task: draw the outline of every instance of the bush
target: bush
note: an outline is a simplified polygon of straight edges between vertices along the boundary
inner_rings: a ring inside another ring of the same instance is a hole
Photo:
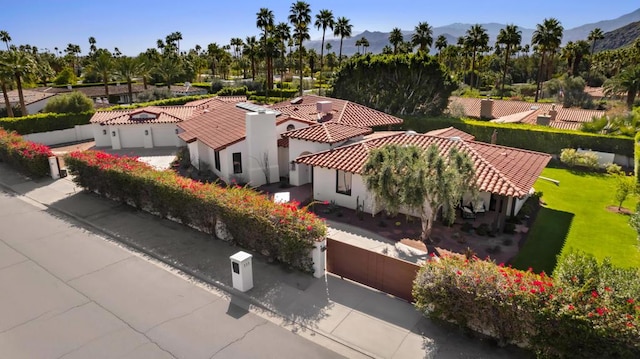
[[[83,93],[74,90],[73,92],[65,94],[60,94],[49,100],[44,109],[44,113],[72,113],[76,114],[80,113],[94,111],[94,106],[93,101]]]
[[[596,154],[592,152],[588,152],[578,153],[575,149],[567,148],[561,150],[560,158],[561,162],[565,164],[570,167],[584,167],[591,170],[594,170],[599,168],[598,158]]]
[[[14,132],[0,128],[0,160],[6,162],[20,171],[32,176],[41,177],[49,176],[50,172],[48,158],[54,156],[48,146],[24,140],[21,136]]]
[[[82,112],[84,113],[72,114],[44,113],[25,116],[24,117],[4,118],[0,118],[0,127],[9,130],[16,131],[19,135],[24,135],[32,133],[44,132],[72,128],[76,125],[81,125],[88,124],[95,111]]]
[[[634,174],[639,184],[640,182],[640,172],[639,174],[640,168],[640,132],[639,132],[635,135],[634,140]]]
[[[534,84],[524,84],[526,85],[521,85],[517,87],[517,89],[521,96],[526,97],[534,97],[536,92],[537,86]]]
[[[277,260],[290,266],[308,272],[312,270],[312,264],[309,253],[315,241],[324,238],[326,231],[325,223],[305,208],[298,208],[296,203],[276,204],[264,195],[258,193],[247,187],[233,186],[223,188],[217,184],[205,184],[179,176],[171,171],[158,171],[132,158],[115,156],[95,151],[75,152],[65,156],[65,162],[75,176],[74,181],[82,187],[113,199],[122,201],[165,217],[173,217],[185,224],[211,234],[215,233],[218,220],[222,221],[235,242],[246,248],[253,250],[271,259]]]
[[[141,103],[161,100],[168,99],[173,97],[173,95],[169,89],[165,88],[156,88],[158,87],[141,92],[136,95],[136,102]],[[114,101],[117,102],[118,100]]]
[[[631,358],[640,356],[639,310],[636,304],[640,294],[637,278],[640,273],[637,269],[621,269],[612,267],[607,260],[600,265],[592,258],[583,254],[573,253],[560,259],[555,280],[544,273],[537,274],[530,271],[522,271],[473,257],[469,259],[462,256],[448,256],[427,262],[420,270],[414,282],[413,293],[416,307],[428,316],[452,322],[482,335],[496,339],[500,345],[513,344],[533,350],[541,357],[581,358],[588,357],[608,357]]]
[[[246,86],[243,86],[239,87],[225,87],[220,90],[216,93],[219,96],[237,96],[246,95],[247,93],[247,88]]]
[[[77,78],[73,71],[74,70],[69,67],[65,67],[62,71],[59,72],[57,76],[54,80],[54,84],[59,85],[75,85],[77,82]]]
[[[215,94],[216,93],[221,90],[224,86],[223,82],[220,79],[216,79],[211,82],[210,91],[210,92]]]
[[[119,105],[113,106],[108,108],[100,109],[100,111],[109,111],[127,109],[132,109],[150,106],[170,106],[183,105],[190,102],[202,99],[214,97],[216,95],[194,95],[192,96],[183,96],[160,100],[142,103],[136,103],[129,105]]]

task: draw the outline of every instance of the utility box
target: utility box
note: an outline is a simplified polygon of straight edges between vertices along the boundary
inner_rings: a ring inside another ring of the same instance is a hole
[[[252,255],[241,250],[230,257],[232,274],[232,284],[235,289],[245,292],[253,288]]]

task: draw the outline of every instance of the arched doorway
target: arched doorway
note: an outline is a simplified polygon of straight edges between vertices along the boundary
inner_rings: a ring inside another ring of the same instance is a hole
[[[312,167],[307,165],[301,164],[295,164],[295,166],[292,166],[290,172],[290,184],[297,186],[303,185],[308,183],[312,183],[313,179],[313,174]],[[297,157],[307,155],[312,153],[308,151],[300,153]]]

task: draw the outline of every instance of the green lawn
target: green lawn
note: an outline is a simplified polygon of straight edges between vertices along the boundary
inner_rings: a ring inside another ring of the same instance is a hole
[[[513,262],[514,267],[524,269],[531,267],[537,272],[544,271],[551,274],[555,267],[558,254],[567,252],[572,248],[592,254],[600,260],[608,256],[614,265],[625,267],[640,267],[640,252],[636,233],[628,224],[628,216],[607,211],[606,206],[614,205],[614,180],[607,175],[583,173],[556,168],[545,168],[541,176],[561,181],[558,186],[547,180],[538,179],[534,186],[537,191],[543,192],[542,200],[547,203],[540,211],[531,229],[525,244]],[[622,206],[626,208],[635,209],[636,198],[629,198]]]

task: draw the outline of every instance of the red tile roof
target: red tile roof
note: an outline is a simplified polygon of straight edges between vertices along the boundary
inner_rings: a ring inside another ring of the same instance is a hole
[[[200,114],[192,118],[188,121],[178,124],[178,127],[185,131],[178,136],[187,142],[191,142],[196,139],[204,143],[208,146],[217,151],[227,147],[244,139],[246,135],[245,118],[247,111],[236,107],[234,103],[229,103],[221,101],[211,103],[216,105],[206,109]]]
[[[335,143],[342,142],[351,138],[365,135],[374,132],[369,128],[357,127],[331,122],[327,122],[308,127],[290,131],[281,135],[284,137],[299,139],[308,141],[333,144]]]
[[[389,144],[400,144],[415,145],[426,149],[431,145],[436,145],[443,154],[455,147],[469,155],[475,164],[477,183],[479,190],[507,196],[520,197],[527,195],[535,181],[552,156],[546,154],[484,143],[475,141],[457,140],[424,134],[412,134],[404,132],[393,135],[366,140],[353,144],[314,154],[298,157],[295,162],[309,165],[346,171],[360,174],[371,150]]]
[[[105,111],[98,111],[91,118],[90,123],[96,123],[102,125],[121,125],[147,123],[177,123],[185,121],[194,115],[200,112],[197,108],[188,106],[171,106],[161,107],[149,106],[149,107],[127,110]],[[142,113],[146,113],[154,115],[154,117],[144,118],[132,118],[132,116]]]
[[[247,100],[246,96],[218,96],[214,97],[198,100],[192,101],[185,104],[185,106],[193,106],[205,108],[212,104],[217,104],[221,102],[228,103],[233,103],[244,102]]]
[[[453,127],[450,127],[442,129],[430,131],[424,134],[428,135],[449,138],[454,137],[458,137],[463,140],[467,141],[471,141],[475,139],[475,136],[460,130]]]
[[[537,110],[542,113],[548,113],[551,109],[553,105],[548,103],[534,103],[519,101],[493,100],[492,113],[494,119],[504,118],[505,122],[515,122],[514,114],[523,113],[523,118],[522,122],[526,123],[535,124],[535,116],[532,121],[530,116],[527,117],[524,113],[533,110]],[[556,106],[557,114],[556,121],[581,122],[590,122],[593,117],[599,117],[605,114],[605,111],[597,110],[587,110],[572,108],[562,108],[562,106]],[[482,99],[476,98],[471,98],[451,97],[449,108],[452,109],[460,105],[467,117],[480,118],[480,106]]]
[[[288,148],[289,146],[289,138],[287,137],[282,137],[277,140],[277,146],[279,147]]]
[[[313,95],[306,95],[302,97],[300,102],[292,105],[291,101],[286,101],[275,104],[271,107],[283,113],[294,117],[313,121],[322,122],[332,121],[341,124],[359,127],[371,127],[388,126],[403,123],[402,119],[387,114],[356,103],[340,99],[326,97]],[[318,101],[330,101],[332,104],[332,109],[330,113],[326,114],[318,114],[316,106]]]

